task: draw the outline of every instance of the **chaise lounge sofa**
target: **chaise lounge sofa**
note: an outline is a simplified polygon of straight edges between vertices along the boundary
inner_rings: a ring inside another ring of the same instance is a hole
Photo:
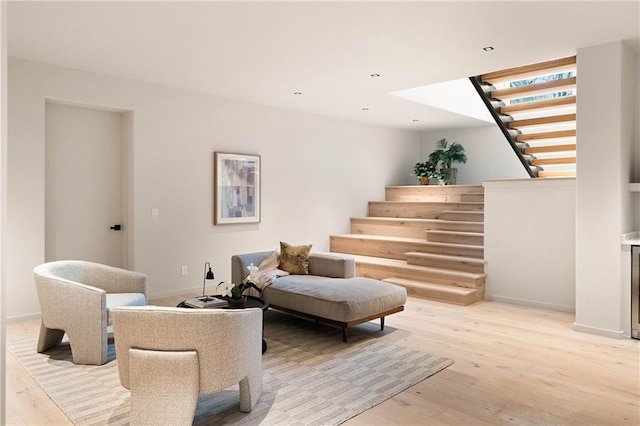
[[[261,297],[266,300],[271,308],[287,313],[321,322],[342,329],[343,341],[347,341],[348,327],[380,318],[383,331],[385,316],[402,311],[406,300],[406,288],[368,278],[355,277],[355,261],[353,257],[331,253],[310,253],[309,258],[308,275],[288,275],[275,278],[272,284],[265,287]],[[241,283],[248,274],[248,268],[250,264],[259,265],[275,252],[263,251],[232,256],[232,283]]]

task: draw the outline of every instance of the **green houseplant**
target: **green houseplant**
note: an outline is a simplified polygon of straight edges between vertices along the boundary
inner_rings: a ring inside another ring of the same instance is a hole
[[[452,167],[452,163],[466,163],[467,159],[464,147],[457,142],[449,143],[446,139],[442,139],[437,142],[437,147],[429,156],[429,162],[436,165],[436,169],[441,176],[444,185],[455,184],[457,176],[457,169]]]
[[[443,176],[441,172],[437,170],[437,165],[430,160],[423,162],[419,162],[414,165],[413,172],[412,174],[417,177],[422,185],[428,185],[431,178],[432,179],[436,179],[441,186],[443,183]]]
[[[419,162],[414,165],[413,171],[413,175],[419,179],[420,183],[424,185],[428,185],[432,174],[436,168],[434,164],[429,161],[424,162]]]

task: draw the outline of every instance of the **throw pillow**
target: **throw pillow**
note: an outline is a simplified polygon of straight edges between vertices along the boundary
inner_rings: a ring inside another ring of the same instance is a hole
[[[312,245],[308,245],[294,246],[284,242],[280,242],[280,269],[296,275],[309,275],[309,256]]]

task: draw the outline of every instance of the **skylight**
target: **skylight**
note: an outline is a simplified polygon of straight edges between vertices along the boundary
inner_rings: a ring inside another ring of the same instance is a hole
[[[389,93],[396,96],[412,101],[454,113],[470,117],[481,121],[494,123],[493,119],[487,108],[483,103],[470,81],[466,79],[461,79],[403,90]]]

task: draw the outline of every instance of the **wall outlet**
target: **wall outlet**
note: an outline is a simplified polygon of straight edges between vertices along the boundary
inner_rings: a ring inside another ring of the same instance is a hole
[[[186,265],[182,265],[181,270],[181,275],[184,276],[188,275],[188,266]]]
[[[158,219],[159,217],[159,209],[157,208],[153,208],[151,211],[151,215],[152,219]]]

